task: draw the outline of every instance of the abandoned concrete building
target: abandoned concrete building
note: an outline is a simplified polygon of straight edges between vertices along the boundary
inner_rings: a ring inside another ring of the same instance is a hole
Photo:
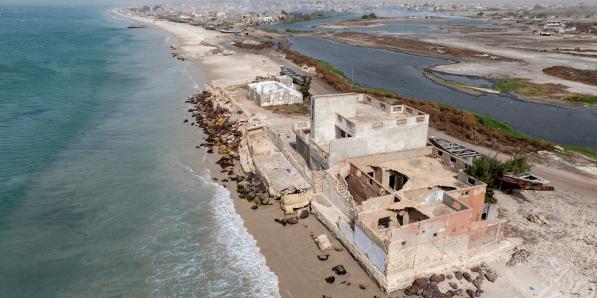
[[[415,277],[457,267],[483,257],[487,253],[495,251],[508,243],[500,243],[503,221],[497,219],[497,206],[484,203],[486,188],[485,184],[467,175],[453,165],[438,157],[438,148],[424,147],[417,149],[393,152],[349,159],[335,165],[320,174],[314,187],[317,191],[311,204],[320,219],[336,237],[342,241],[368,272],[387,291],[393,291],[408,285]]]
[[[283,83],[275,81],[265,81],[249,84],[248,85],[248,97],[260,106],[265,106],[280,105],[302,103],[303,101],[303,97],[302,93]]]
[[[502,240],[503,220],[497,219],[497,205],[485,203],[486,184],[464,173],[465,161],[448,151],[427,145],[428,115],[404,105],[389,105],[366,95],[350,93],[313,97],[311,108],[311,123],[298,123],[293,127],[296,137],[295,148],[311,167],[314,196],[311,205],[317,216],[346,247],[372,277],[388,292],[405,287],[416,277],[459,267],[510,247],[512,243]]]
[[[312,170],[324,170],[339,161],[352,157],[383,153],[425,147],[427,140],[429,115],[404,105],[390,105],[364,94],[348,93],[313,96],[311,103],[311,116],[310,123],[302,122],[294,124],[294,131],[296,135],[296,150],[301,154]]]

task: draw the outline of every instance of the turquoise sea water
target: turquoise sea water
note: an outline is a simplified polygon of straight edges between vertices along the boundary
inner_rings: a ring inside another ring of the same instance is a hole
[[[185,98],[202,85],[201,72],[190,65],[170,58],[167,46],[172,38],[156,29],[128,30],[125,22],[101,8],[33,7],[0,6],[0,297],[226,297],[277,296],[277,278],[268,268],[253,239],[244,229],[242,219],[236,214],[227,190],[210,182],[209,174],[203,163],[205,152],[193,147],[201,142],[201,132],[181,122],[186,116]]]

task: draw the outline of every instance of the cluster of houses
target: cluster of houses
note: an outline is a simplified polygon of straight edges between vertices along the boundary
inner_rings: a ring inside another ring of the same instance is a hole
[[[344,93],[311,96],[309,121],[295,123],[292,131],[275,132],[267,127],[259,133],[263,138],[256,141],[249,140],[249,146],[257,148],[268,135],[278,148],[267,150],[271,156],[260,156],[262,164],[255,164],[265,181],[274,181],[283,174],[267,170],[286,168],[288,173],[297,173],[312,187],[308,192],[284,194],[281,198],[281,206],[287,212],[310,205],[320,221],[339,239],[369,274],[388,292],[407,286],[415,277],[461,267],[469,263],[477,262],[497,252],[511,248],[512,244],[503,238],[504,220],[497,217],[497,205],[485,201],[486,184],[464,173],[467,162],[461,156],[428,144],[429,115],[412,107],[387,103],[366,94]],[[302,100],[288,79],[286,83],[267,81],[248,85],[248,97],[261,106],[297,103]],[[289,158],[285,166],[268,166],[277,155]],[[249,135],[256,135],[258,130],[253,130]]]
[[[157,5],[152,7],[148,6],[144,6],[140,8],[129,8],[133,12],[147,15],[159,19],[164,19],[175,22],[182,23],[188,23],[192,25],[205,27],[207,29],[214,29],[222,28],[227,29],[236,26],[249,26],[265,24],[275,24],[289,19],[289,14],[282,10],[278,11],[257,13],[238,13],[219,11],[205,11],[192,8],[182,9],[177,9],[167,8]]]

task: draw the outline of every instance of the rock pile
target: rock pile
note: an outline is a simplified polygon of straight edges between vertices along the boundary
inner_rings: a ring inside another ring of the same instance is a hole
[[[498,274],[485,263],[482,263],[478,266],[474,266],[471,270],[472,274],[467,271],[455,271],[454,276],[456,280],[452,282],[452,275],[434,274],[429,277],[421,277],[414,280],[411,285],[404,289],[405,296],[418,296],[428,298],[444,298],[460,296],[466,293],[470,298],[475,297],[480,297],[483,292],[481,288],[484,281],[495,282]],[[464,283],[470,283],[475,288],[463,289],[462,287]],[[447,281],[447,286],[441,286],[439,285]],[[439,288],[449,288],[444,292]],[[474,273],[477,276],[473,277]]]
[[[207,136],[204,143],[200,145],[208,148],[207,152],[212,153],[215,151],[221,156],[216,163],[222,168],[222,172],[226,172],[230,175],[234,175],[234,168],[236,164],[240,159],[239,150],[243,135],[241,122],[235,119],[235,115],[210,92],[204,91],[189,98],[187,102],[192,104],[196,107],[188,110],[196,120],[198,126],[202,128],[204,132]],[[259,205],[270,205],[270,197],[267,188],[260,177],[253,173],[248,173],[246,177],[238,175],[229,179],[237,182],[237,190],[240,198],[246,199],[253,203],[252,209],[257,209]]]

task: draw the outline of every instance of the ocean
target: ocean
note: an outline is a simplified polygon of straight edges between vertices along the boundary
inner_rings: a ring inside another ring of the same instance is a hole
[[[185,99],[204,84],[201,70],[186,62],[180,62],[170,57],[168,47],[174,38],[153,28],[126,30],[126,23],[104,7],[24,7],[0,5],[0,297],[258,297],[279,296],[277,276],[270,271],[253,238],[246,230],[242,218],[236,213],[228,190],[211,182],[205,162],[205,151],[194,147],[202,142],[202,131],[181,122],[187,115]]]

